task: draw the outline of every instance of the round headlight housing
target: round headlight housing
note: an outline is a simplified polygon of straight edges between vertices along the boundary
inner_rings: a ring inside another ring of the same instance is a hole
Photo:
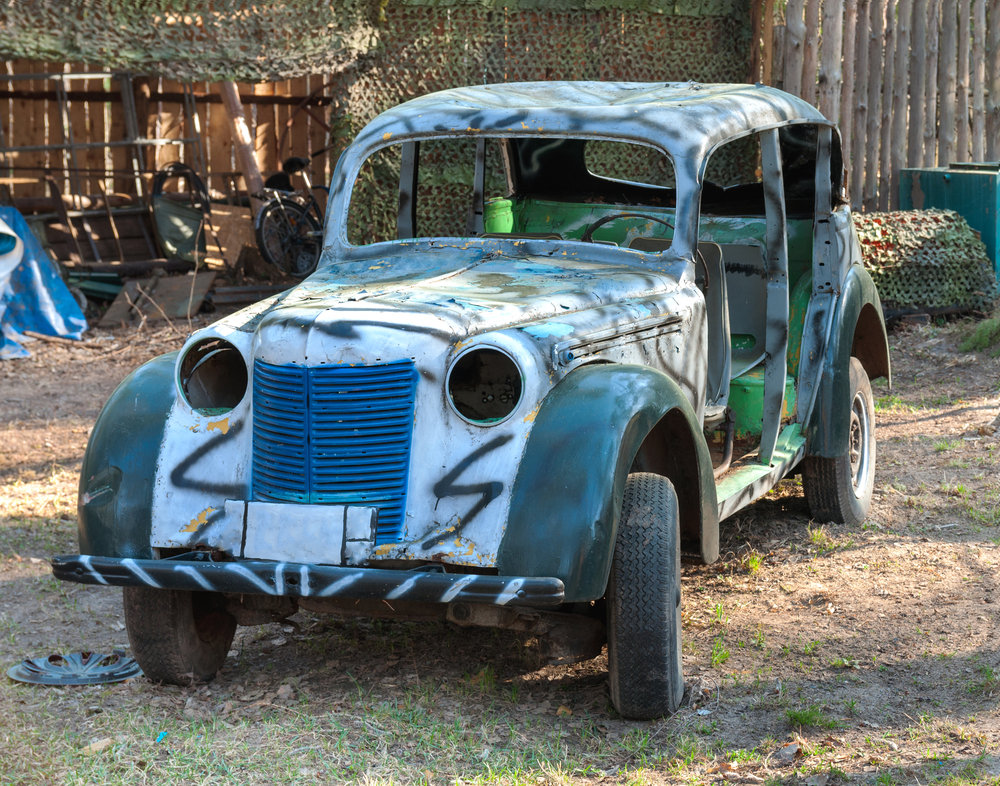
[[[492,346],[477,346],[469,349],[460,355],[450,368],[447,381],[448,399],[457,414],[469,423],[482,426],[493,425],[503,422],[513,414],[521,400],[523,384],[521,371],[514,359],[504,351]]]
[[[219,415],[230,411],[241,402],[248,388],[248,374],[246,364],[241,352],[231,343],[217,337],[203,339],[190,346],[182,359],[179,374],[180,388],[187,403],[196,411],[204,415]]]

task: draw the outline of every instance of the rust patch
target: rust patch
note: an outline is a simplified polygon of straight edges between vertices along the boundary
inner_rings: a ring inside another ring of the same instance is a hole
[[[204,510],[195,518],[191,520],[190,524],[180,530],[183,533],[192,533],[197,531],[202,526],[208,523],[207,519],[208,515],[217,509],[210,507]]]

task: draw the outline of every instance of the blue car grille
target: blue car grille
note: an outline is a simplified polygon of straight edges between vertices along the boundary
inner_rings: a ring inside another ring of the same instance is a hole
[[[377,544],[402,540],[417,374],[412,361],[363,366],[342,365],[309,367],[269,364],[256,359],[253,378],[253,412],[254,422],[252,482],[253,499],[262,501],[371,506],[378,508]]]

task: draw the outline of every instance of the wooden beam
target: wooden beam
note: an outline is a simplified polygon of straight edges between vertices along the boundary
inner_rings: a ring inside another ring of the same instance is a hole
[[[872,211],[877,209],[880,134],[879,124],[881,117],[881,93],[883,66],[882,40],[884,36],[887,0],[872,0],[869,42],[868,103],[867,137],[864,193],[863,198],[863,210]]]
[[[809,103],[815,105],[817,100],[818,43],[819,45],[821,0],[806,0],[805,11],[805,20],[806,34],[803,49],[803,63],[801,97]]]
[[[841,92],[839,122],[842,140],[842,151],[844,164],[849,170],[853,149],[853,121],[856,57],[856,47],[858,28],[858,0],[846,0],[844,10],[843,73]]]
[[[762,35],[763,39],[762,67],[761,82],[766,85],[772,85],[774,72],[774,6],[775,0],[764,0],[763,21]]]
[[[239,95],[234,82],[220,82],[219,88],[225,110],[228,117],[236,157],[245,179],[248,192],[252,194],[263,190],[263,182],[254,154],[253,141],[244,111],[239,99]],[[251,208],[255,217],[261,206],[261,201],[251,198]]]
[[[751,51],[751,55],[749,67],[748,82],[752,84],[760,81],[761,65],[762,12],[763,11],[762,4],[763,0],[753,0],[751,4],[751,38],[752,42]]]
[[[1000,0],[990,0],[988,26],[987,72],[988,76],[986,115],[986,161],[996,161],[1000,156]]]
[[[938,151],[938,161],[940,166],[947,166],[955,160],[957,146],[956,141],[957,58],[958,33],[957,28],[957,9],[954,0],[944,0],[942,4],[941,47],[938,73],[940,78],[938,88],[940,104]]]
[[[241,104],[290,105],[296,106],[302,103],[311,106],[328,106],[333,102],[332,97],[323,95],[269,95],[240,93]],[[0,91],[0,100],[57,101],[56,90],[5,89]],[[122,99],[118,91],[107,92],[100,90],[66,90],[66,96],[71,101],[95,101],[105,103],[120,103]],[[183,103],[184,92],[167,90],[168,91],[150,91],[146,97],[151,102]],[[196,91],[193,93],[196,103],[222,104],[222,100],[219,94]]]
[[[889,198],[892,144],[892,94],[894,82],[895,66],[896,0],[890,0],[887,4],[884,40],[884,60],[882,90],[879,163],[878,168],[878,209],[883,212],[889,209]]]

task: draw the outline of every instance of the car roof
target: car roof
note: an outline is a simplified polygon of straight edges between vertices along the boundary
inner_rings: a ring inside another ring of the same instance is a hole
[[[460,134],[538,137],[552,135],[611,137],[661,145],[674,157],[692,158],[705,154],[723,141],[754,131],[798,122],[832,125],[816,108],[799,98],[767,86],[741,84],[585,82],[559,81],[497,84],[450,89],[416,98],[381,114],[360,133],[357,141],[366,147],[378,146],[396,138]]]

